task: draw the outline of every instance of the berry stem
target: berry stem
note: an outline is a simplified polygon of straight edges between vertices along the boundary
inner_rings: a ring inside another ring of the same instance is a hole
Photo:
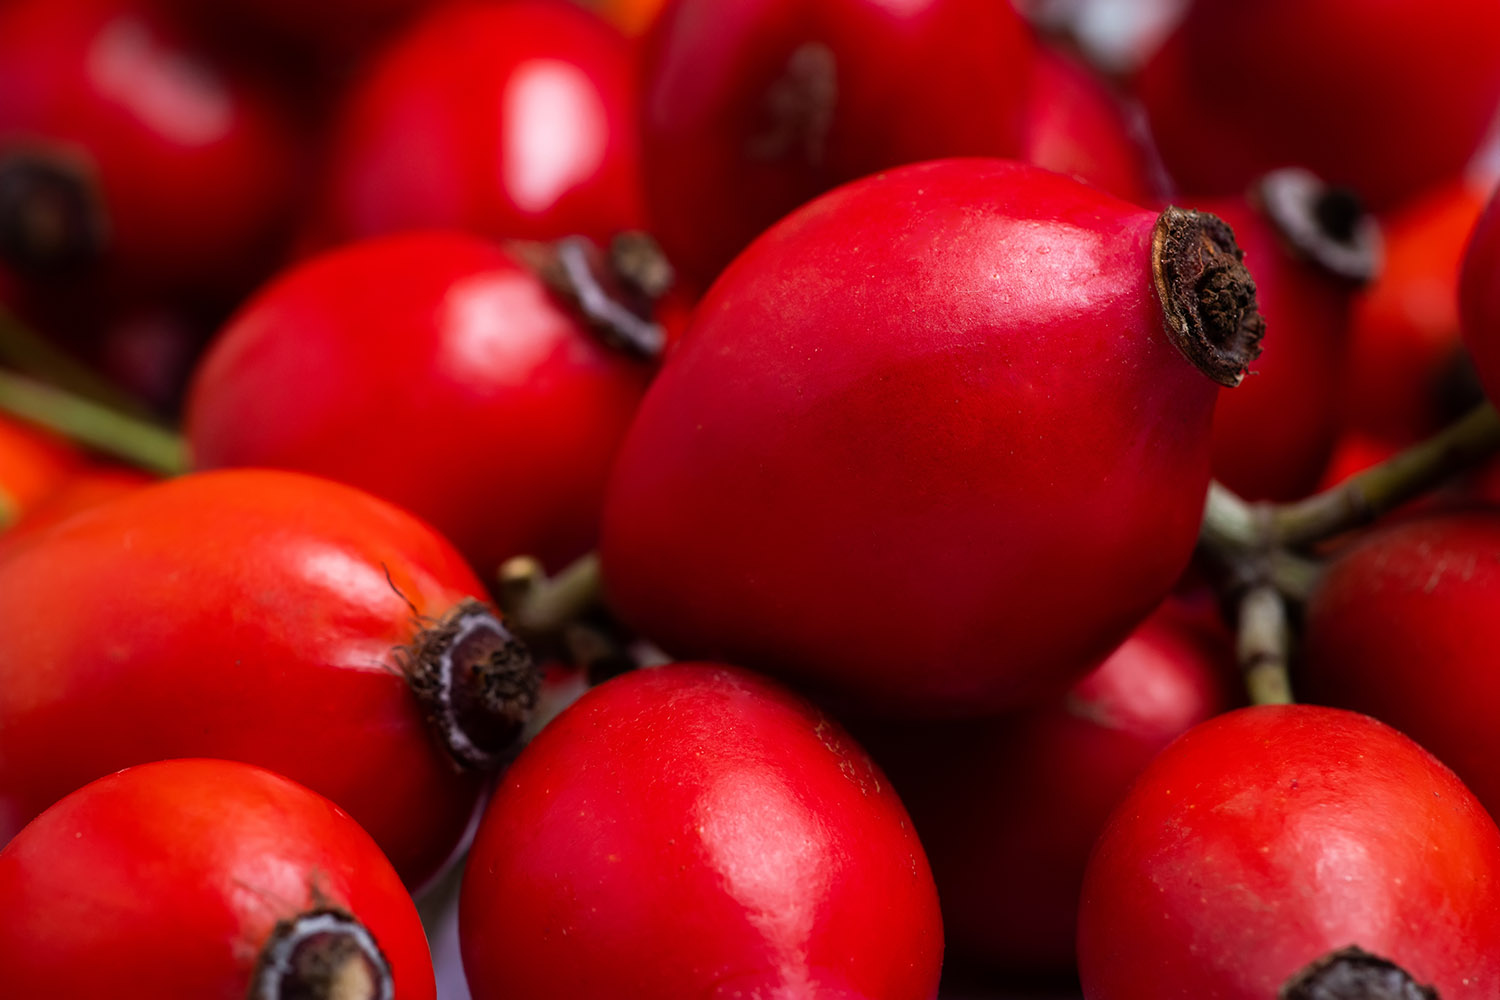
[[[1306,499],[1273,508],[1269,525],[1276,541],[1287,548],[1301,548],[1364,525],[1408,501],[1419,496],[1500,449],[1500,414],[1486,402],[1437,435],[1351,478],[1329,490]]]
[[[1241,598],[1238,616],[1237,656],[1251,702],[1256,705],[1291,704],[1293,700],[1288,670],[1291,634],[1285,597],[1275,585],[1269,582],[1250,588]]]
[[[519,594],[513,613],[516,624],[524,633],[558,634],[584,614],[602,603],[600,567],[597,553],[591,553],[582,557],[553,577],[533,578],[523,593]],[[502,580],[509,578],[517,567],[525,566],[527,557],[519,557],[502,568]]]
[[[186,444],[179,435],[152,422],[124,413],[81,396],[10,372],[0,371],[0,410],[49,429],[84,445],[149,471],[165,475],[175,475],[187,471]]]

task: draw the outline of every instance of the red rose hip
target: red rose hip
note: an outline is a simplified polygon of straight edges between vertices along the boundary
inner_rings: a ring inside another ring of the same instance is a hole
[[[1454,769],[1492,813],[1500,813],[1500,674],[1495,669],[1500,649],[1500,511],[1478,509],[1424,516],[1388,526],[1355,542],[1330,563],[1308,605],[1299,689],[1309,700],[1369,713],[1416,739]]]
[[[1251,282],[1226,227],[1211,217],[1171,209],[1160,217],[1057,174],[1013,162],[939,161],[892,171],[836,191],[791,216],[746,251],[709,293],[648,394],[615,468],[605,508],[601,553],[607,596],[625,619],[676,655],[720,657],[888,711],[979,714],[1057,695],[1105,657],[1164,598],[1190,558],[1208,481],[1211,417],[1218,388],[1238,381],[1262,333]]]
[[[447,859],[468,826],[487,768],[509,753],[537,687],[526,653],[483,601],[485,590],[450,544],[408,513],[346,486],[291,473],[248,470],[193,475],[151,487],[84,512],[29,539],[0,562],[0,841],[69,791],[120,767],[171,757],[214,756],[267,766],[331,798],[368,829],[409,884],[419,885]]]
[[[928,864],[900,801],[873,763],[830,718],[778,686],[746,671],[710,665],[674,665],[629,673],[596,688],[554,720],[523,752],[502,782],[480,825],[461,892],[460,927],[465,972],[476,1000],[658,1000],[666,998],[796,997],[823,1000],[930,1000],[936,993],[942,950],[941,923]]]
[[[418,19],[374,59],[367,77],[352,91],[335,132],[330,177],[316,220],[315,240],[339,242],[404,230],[440,227],[461,229],[500,238],[557,239],[579,234],[602,240],[626,230],[643,228],[643,207],[636,122],[637,105],[632,45],[597,16],[570,3],[522,0],[502,4],[462,0],[438,5]]]
[[[888,167],[942,157],[1019,155],[1022,151],[1035,44],[1010,4],[986,0],[745,0],[675,0],[661,12],[647,40],[643,61],[642,135],[651,226],[676,267],[703,288],[756,236],[787,213],[833,187]]]
[[[332,251],[293,268],[251,300],[221,333],[194,376],[187,411],[187,435],[196,467],[261,466],[301,470],[347,482],[406,507],[436,525],[487,577],[505,558],[530,553],[555,569],[593,546],[608,470],[646,384],[649,368],[605,344],[518,257],[487,241],[457,233],[420,233],[382,238]]]
[[[1113,814],[1094,851],[1085,879],[1079,925],[1079,969],[1088,1000],[1268,1000],[1353,1000],[1422,997],[1415,985],[1433,986],[1442,1000],[1490,1000],[1500,982],[1500,834],[1489,815],[1452,772],[1410,739],[1371,718],[1335,709],[1301,705],[1248,708],[1209,721],[1186,733],[1154,760]]]
[[[1496,190],[1474,228],[1463,258],[1459,288],[1460,320],[1464,342],[1473,358],[1482,384],[1492,401],[1500,395],[1500,189]]]
[[[172,760],[130,768],[87,785],[53,806],[0,851],[0,980],[11,997],[110,997],[125,1000],[432,1000],[433,972],[417,911],[398,877],[367,833],[333,803],[276,774],[244,764],[216,760]]]

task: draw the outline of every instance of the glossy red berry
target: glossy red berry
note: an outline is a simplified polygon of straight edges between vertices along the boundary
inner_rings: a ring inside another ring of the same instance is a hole
[[[756,236],[791,210],[840,184],[895,165],[952,156],[1015,156],[1022,151],[1034,42],[1009,4],[980,0],[756,0],[726,5],[717,0],[674,0],[660,15],[644,54],[643,137],[652,230],[677,268],[703,288]]]
[[[1459,276],[1466,245],[1484,206],[1484,194],[1463,182],[1444,186],[1381,218],[1386,250],[1383,272],[1357,301],[1351,328],[1345,375],[1346,421],[1351,430],[1401,446],[1415,443],[1439,431],[1477,401],[1472,370],[1462,348],[1459,318]]]
[[[501,4],[465,0],[440,6],[415,22],[376,58],[366,78],[351,93],[336,131],[330,178],[319,213],[319,239],[338,242],[402,230],[439,227],[462,229],[502,238],[555,239],[582,234],[602,241],[622,231],[643,228],[632,51],[625,39],[596,16],[569,3],[522,0]]]
[[[1145,68],[1138,86],[1165,164],[1182,189],[1202,194],[1236,194],[1265,172],[1292,165],[1310,169],[1329,183],[1351,187],[1370,204],[1385,208],[1459,175],[1480,144],[1500,103],[1500,7],[1489,0],[1384,0],[1374,7],[1365,0],[1199,0]]]
[[[176,760],[133,767],[76,790],[33,822],[0,853],[0,978],[9,996],[162,1000],[342,998],[349,1000],[432,1000],[435,985],[423,930],[410,896],[369,835],[333,803],[284,778],[249,765],[215,760]]]
[[[1158,216],[1049,171],[1003,161],[953,160],[903,168],[842,188],[790,217],[749,248],[713,288],[649,392],[616,466],[605,510],[601,550],[608,597],[628,622],[678,656],[715,656],[889,710],[978,714],[1060,693],[1106,656],[1163,599],[1185,566],[1197,534],[1207,482],[1211,415],[1219,385],[1204,370],[1232,384],[1254,354],[1261,329],[1251,285],[1226,228],[1210,217],[1173,211]]]
[[[464,833],[484,779],[478,770],[508,751],[536,689],[525,653],[482,602],[484,589],[449,543],[409,514],[351,488],[287,472],[234,471],[191,476],[148,488],[74,517],[18,548],[0,564],[0,841],[72,789],[120,767],[177,756],[215,756],[267,766],[330,797],[367,828],[409,883],[419,884],[443,863]]]
[[[153,477],[130,468],[102,465],[86,465],[80,468],[72,468],[34,503],[26,507],[20,516],[3,526],[3,532],[0,536],[0,557],[22,539],[30,537],[80,512],[132,493],[155,481]],[[0,445],[0,455],[4,455],[4,448]]]
[[[1473,358],[1482,384],[1492,400],[1500,393],[1500,190],[1497,190],[1477,222],[1464,254],[1460,281],[1459,300],[1463,341]]]
[[[1085,995],[1092,1000],[1153,1000],[1195,997],[1243,1000],[1425,996],[1414,989],[1374,991],[1372,977],[1399,982],[1398,974],[1348,952],[1353,948],[1400,966],[1416,984],[1434,986],[1443,1000],[1487,1000],[1500,980],[1500,831],[1472,794],[1439,760],[1393,729],[1356,713],[1306,705],[1247,708],[1204,723],[1177,740],[1148,767],[1110,819],[1090,861],[1081,901],[1079,961]]]
[[[200,50],[145,0],[25,0],[0,9],[0,257],[34,271],[103,270],[119,284],[200,293],[209,288],[236,293],[255,281],[288,225],[297,159],[295,139],[281,109],[237,69]]]
[[[475,1000],[659,1000],[664,997],[802,997],[832,1000],[930,1000],[936,993],[943,942],[937,900],[923,850],[890,783],[836,722],[780,687],[745,671],[709,665],[675,665],[629,673],[593,690],[548,726],[522,753],[487,808],[466,871],[459,910],[464,967]]]
[[[1378,225],[1347,189],[1328,188],[1306,171],[1287,169],[1264,177],[1246,198],[1201,203],[1194,206],[1216,213],[1230,225],[1256,279],[1256,295],[1269,329],[1262,354],[1240,388],[1223,393],[1214,417],[1213,476],[1246,499],[1291,501],[1313,492],[1329,463],[1341,423],[1341,390],[1352,310],[1360,287],[1370,281],[1381,267],[1381,243]]]
[[[1136,124],[1123,98],[1087,67],[1055,50],[1043,49],[1038,52],[1025,117],[1023,159],[1036,165],[1080,178],[1124,200],[1146,205],[1160,201],[1145,147],[1145,128]]]
[[[436,525],[486,576],[508,557],[531,553],[555,569],[593,545],[608,470],[647,381],[648,367],[607,345],[514,254],[473,236],[433,233],[396,236],[339,249],[299,265],[252,299],[222,332],[195,375],[187,410],[187,435],[196,467],[255,466],[297,469],[350,483],[405,507]]]
[[[1231,675],[1233,658],[1228,636],[1204,626],[1171,601],[1144,623],[1098,668],[1052,706],[1006,717],[857,730],[906,803],[931,863],[942,907],[948,964],[971,962],[1012,977],[1065,973],[1074,963],[1078,898],[1089,853],[1111,810],[1154,756],[1173,739],[1226,707],[1225,679]]]
[[[1449,764],[1493,813],[1500,810],[1500,683],[1494,665],[1500,657],[1500,638],[1493,625],[1500,617],[1500,515],[1492,511],[1466,511],[1418,518],[1391,526],[1342,551],[1329,566],[1309,604],[1299,691],[1311,700],[1362,711],[1381,719],[1417,740]]]

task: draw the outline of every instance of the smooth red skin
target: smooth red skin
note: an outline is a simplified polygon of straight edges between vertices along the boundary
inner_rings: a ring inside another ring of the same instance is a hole
[[[1346,421],[1350,429],[1400,445],[1412,444],[1440,430],[1455,418],[1451,396],[1454,373],[1462,358],[1459,309],[1459,275],[1466,245],[1484,206],[1485,193],[1455,181],[1381,218],[1385,244],[1383,268],[1375,283],[1357,300],[1351,328],[1346,375]]]
[[[611,25],[570,3],[519,0],[509,3],[457,2],[440,5],[413,25],[376,57],[366,78],[353,90],[336,129],[329,182],[319,209],[322,241],[339,242],[403,230],[439,227],[463,229],[496,237],[550,240],[578,234],[604,240],[624,230],[644,228],[636,115],[637,100],[632,47]]]
[[[1467,788],[1438,760],[1400,733],[1368,717],[1316,705],[1246,708],[1204,723],[1177,740],[1153,761],[1112,816],[1090,860],[1080,907],[1079,962],[1084,994],[1091,1000],[1263,1000],[1274,995],[1289,976],[1330,951],[1355,945],[1403,966],[1419,983],[1434,985],[1443,1000],[1492,999],[1500,973],[1500,831]]]
[[[773,997],[807,1000],[933,1000],[943,952],[937,899],[921,845],[896,794],[872,761],[829,716],[777,685],[744,670],[696,663],[641,670],[595,688],[543,730],[506,774],[480,825],[462,887],[459,919],[465,972],[475,1000],[558,1000]]]
[[[593,546],[608,471],[646,385],[648,369],[602,343],[528,270],[495,244],[462,234],[428,233],[396,236],[342,248],[299,265],[252,299],[222,332],[194,377],[187,408],[187,435],[196,467],[259,466],[298,469],[356,485],[421,515],[449,537],[484,575],[512,556],[531,553],[556,569]]]
[[[618,26],[627,36],[636,37],[644,35],[660,16],[666,4],[666,0],[599,0],[595,4],[600,14]]]
[[[897,165],[953,156],[1014,156],[1021,153],[1035,43],[1010,4],[981,0],[739,0],[672,0],[659,16],[643,56],[643,133],[647,195],[653,231],[676,267],[702,289],[756,236],[794,209],[842,183]],[[785,76],[792,54],[808,43],[824,44],[835,57],[837,96],[820,154],[809,155],[807,143],[797,142],[780,156],[750,151],[777,127],[767,106],[773,86]]]
[[[1458,175],[1483,140],[1500,100],[1500,6],[1489,0],[1272,0],[1248,4],[1233,0],[1198,0],[1144,69],[1137,84],[1165,164],[1182,189],[1209,195],[1234,195],[1263,173],[1285,166],[1305,166],[1330,183],[1352,186],[1371,206],[1388,207]]]
[[[1308,608],[1301,689],[1308,699],[1366,712],[1409,734],[1451,766],[1493,813],[1500,813],[1500,734],[1494,722],[1500,715],[1500,678],[1495,670],[1500,644],[1493,625],[1500,617],[1500,513],[1485,510],[1455,512],[1398,523],[1345,549],[1329,567]]]
[[[904,725],[860,733],[906,803],[932,865],[942,906],[948,963],[970,961],[1015,977],[1065,972],[1074,964],[1078,898],[1089,853],[1109,814],[1151,759],[1175,737],[1227,707],[1225,681],[1234,667],[1228,636],[1205,629],[1170,602],[1144,623],[1102,665],[1051,706],[1019,714],[964,723]]]
[[[193,44],[145,0],[23,0],[0,10],[0,154],[19,148],[54,148],[93,167],[101,187],[109,224],[108,268],[120,284],[199,292],[206,286],[236,292],[253,283],[288,225],[299,159],[297,140],[282,111],[243,74]]]
[[[392,652],[413,639],[420,615],[437,619],[465,597],[483,598],[484,588],[445,539],[406,513],[348,487],[291,473],[247,470],[195,475],[151,487],[70,519],[0,560],[0,842],[69,791],[112,770],[146,761],[196,755],[248,761],[287,775],[334,800],[371,832],[408,884],[418,885],[435,872],[456,846],[473,812],[482,779],[458,771],[429,729]]]
[[[109,997],[121,1000],[242,1000],[248,993],[258,955],[277,922],[318,908],[341,908],[369,929],[390,965],[397,1000],[430,1000],[435,994],[432,966],[419,916],[400,879],[366,832],[332,802],[277,774],[244,764],[215,760],[176,760],[142,765],[101,779],[69,795],[28,826],[0,854],[0,979],[13,997]]]
[[[1481,381],[1488,396],[1494,400],[1500,393],[1500,190],[1496,191],[1475,226],[1463,256],[1459,293],[1463,341],[1473,358]]]
[[[70,477],[82,462],[82,456],[63,440],[34,427],[11,418],[0,416],[0,530],[6,529],[43,502]]]
[[[1331,459],[1340,427],[1342,381],[1352,309],[1359,287],[1300,256],[1287,245],[1263,213],[1242,199],[1190,205],[1217,214],[1230,224],[1255,278],[1257,300],[1267,325],[1262,354],[1239,387],[1221,392],[1213,427],[1213,477],[1248,500],[1292,501],[1314,492]]]
[[[1023,159],[1046,168],[1078,177],[1121,199],[1145,206],[1159,201],[1143,143],[1131,125],[1125,103],[1098,76],[1072,58],[1054,50],[1042,48],[1035,63],[1026,117]]]
[[[1166,595],[1189,560],[1207,483],[1210,421],[1217,388],[1168,341],[1152,285],[1148,246],[1155,216],[1070,179],[1019,163],[947,160],[893,171],[834,192],[792,216],[754,244],[712,289],[648,394],[614,469],[600,539],[610,605],[639,630],[678,656],[716,658],[772,672],[882,712],[977,715],[1057,695],[1105,657]]]

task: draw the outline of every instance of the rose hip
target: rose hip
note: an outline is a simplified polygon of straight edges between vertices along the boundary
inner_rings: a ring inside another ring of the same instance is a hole
[[[302,470],[350,483],[406,507],[436,525],[487,577],[505,558],[531,553],[555,570],[593,545],[608,469],[646,384],[648,367],[605,344],[519,257],[485,240],[460,234],[426,233],[394,236],[342,248],[298,265],[252,299],[223,331],[195,374],[187,410],[187,434],[196,467],[263,466]]]
[[[1260,174],[1292,164],[1310,169],[1328,183],[1351,187],[1371,206],[1382,210],[1458,176],[1479,146],[1500,103],[1500,6],[1486,0],[1384,0],[1375,12],[1365,0],[1197,0],[1142,73],[1138,87],[1165,163],[1182,188],[1200,194],[1236,194]]]
[[[108,273],[113,284],[201,294],[207,287],[235,295],[257,279],[289,222],[297,158],[294,132],[282,109],[251,78],[196,46],[146,0],[27,0],[0,9],[0,258],[31,272],[86,271]]]
[[[1500,512],[1472,509],[1427,516],[1392,525],[1345,548],[1329,566],[1309,604],[1299,689],[1311,700],[1367,712],[1421,742],[1453,768],[1492,812],[1500,812],[1500,729],[1493,724],[1500,713],[1500,678],[1494,669],[1500,646],[1494,626],[1500,615]]]
[[[410,885],[418,885],[442,865],[466,829],[488,767],[508,754],[537,688],[526,654],[483,600],[484,589],[449,543],[409,514],[348,487],[292,473],[249,470],[195,475],[150,487],[78,515],[31,539],[0,562],[0,841],[72,789],[113,770],[145,761],[195,755],[241,760],[270,768],[330,797],[369,830]]]
[[[1160,216],[1048,171],[1003,161],[953,160],[903,168],[844,187],[794,214],[748,249],[712,289],[647,395],[615,467],[605,507],[601,551],[606,591],[621,616],[673,654],[721,657],[890,712],[981,714],[1058,695],[1106,656],[1164,598],[1186,565],[1197,534],[1207,482],[1212,411],[1219,386],[1239,380],[1263,329],[1250,282],[1226,226],[1211,217],[1172,209]]]
[[[1234,655],[1227,635],[1200,622],[1185,608],[1169,601],[1100,666],[1054,705],[1001,718],[857,729],[907,805],[932,865],[942,907],[948,962],[968,961],[1012,977],[1067,973],[1075,959],[1078,898],[1089,853],[1109,814],[1151,759],[1175,737],[1226,707],[1225,679],[1231,675]]]
[[[549,725],[522,753],[487,806],[465,874],[459,915],[464,967],[475,1000],[658,1000],[665,997],[815,997],[830,1000],[930,1000],[935,996],[943,944],[937,899],[922,848],[894,791],[865,753],[826,715],[773,683],[738,669],[700,664],[640,670],[596,687]]]
[[[337,998],[341,1000],[432,1000],[435,985],[423,930],[411,898],[369,835],[333,803],[278,775],[249,765],[216,760],[174,760],[142,765],[102,778],[67,796],[24,829],[0,854],[0,980],[9,996],[161,1000]]]
[[[1206,722],[1182,736],[1153,761],[1111,817],[1089,863],[1081,903],[1078,955],[1084,994],[1092,1000],[1158,1000],[1163,997],[1215,997],[1221,1000],[1418,998],[1417,985],[1431,985],[1444,1000],[1488,1000],[1500,978],[1500,834],[1489,815],[1452,772],[1410,739],[1371,718],[1335,709],[1302,705],[1247,708]]]
[[[1474,360],[1481,383],[1492,400],[1500,390],[1500,189],[1496,190],[1475,226],[1464,254],[1459,289],[1459,302],[1463,340]]]
[[[1035,42],[1010,4],[988,0],[926,0],[896,4],[881,0],[749,0],[726,5],[718,0],[672,0],[658,18],[643,55],[643,129],[646,184],[652,227],[674,265],[699,287],[705,287],[742,248],[779,218],[828,189],[885,168],[941,157],[1018,155],[1022,150]]]
[[[497,237],[547,240],[579,235],[605,240],[624,230],[644,228],[636,122],[637,106],[631,45],[611,27],[574,4],[525,0],[500,4],[463,0],[440,5],[420,18],[376,57],[365,79],[352,91],[335,132],[330,181],[322,199],[314,240],[340,242],[407,229],[457,228]]]

